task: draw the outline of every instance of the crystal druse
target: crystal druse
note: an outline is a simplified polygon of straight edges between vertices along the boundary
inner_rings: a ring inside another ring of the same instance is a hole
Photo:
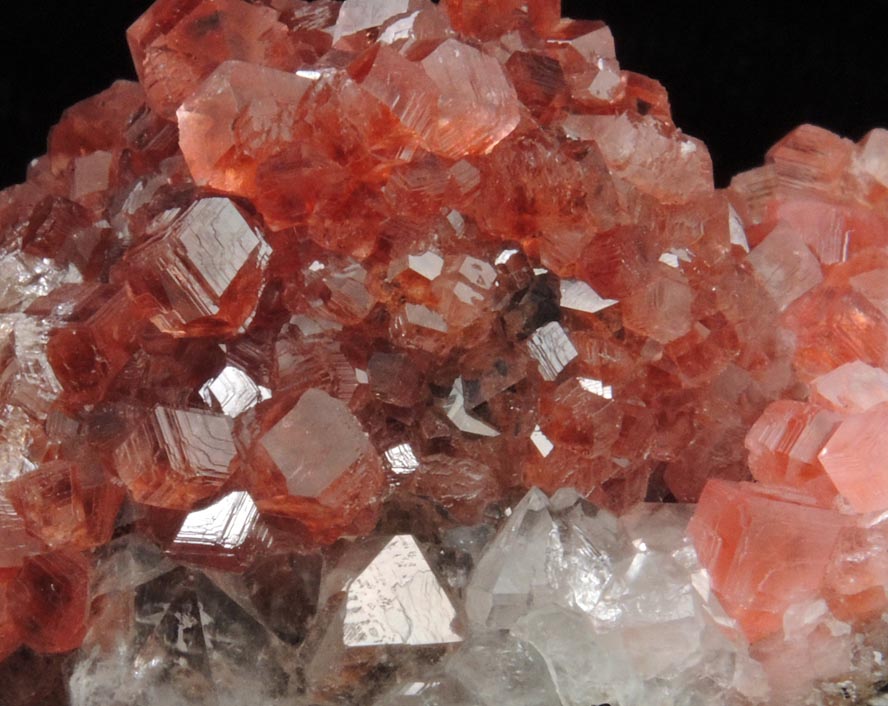
[[[557,0],[158,0],[128,31],[139,83],[122,81],[65,112],[24,183],[0,192],[0,699],[3,706],[729,706],[879,703],[878,687],[888,679],[888,134],[877,128],[857,144],[811,125],[799,127],[769,150],[764,165],[715,190],[707,148],[674,126],[665,89],[654,80],[620,68],[610,31],[603,23],[562,19]]]

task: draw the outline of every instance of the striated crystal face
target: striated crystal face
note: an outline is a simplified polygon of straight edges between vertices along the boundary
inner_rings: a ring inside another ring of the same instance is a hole
[[[188,513],[179,528],[170,546],[170,553],[193,563],[209,563],[228,567],[233,564],[237,568],[249,563],[249,553],[255,549],[256,534],[262,530],[257,527],[260,519],[258,509],[249,494],[242,492],[231,492],[207,507]]]
[[[66,111],[22,184],[0,192],[0,702],[5,706],[286,706],[831,706],[867,702],[888,679],[888,441],[888,132],[876,129],[857,143],[805,124],[780,140],[759,166],[715,190],[708,150],[673,124],[666,90],[654,80],[622,68],[607,25],[563,18],[555,0],[157,0],[127,33],[140,82],[121,81]]]
[[[414,538],[410,536],[397,536],[389,541],[365,569],[352,580],[348,587],[343,630],[343,641],[346,647],[368,647],[388,645],[418,646],[447,644],[461,641],[461,637],[453,631],[456,611],[424,557]]]
[[[152,321],[162,330],[169,327],[172,333],[192,333],[198,335],[205,329],[212,331],[218,326],[235,330],[244,325],[253,314],[264,282],[263,270],[268,253],[264,240],[247,222],[231,201],[219,198],[198,200],[177,217],[163,233],[130,250],[122,263],[121,273],[135,290],[150,293],[157,298],[161,310]]]
[[[229,467],[236,454],[231,423],[227,417],[198,410],[180,410],[157,406],[148,416],[115,451],[113,458],[121,478],[128,487],[134,499],[142,503],[168,508],[185,509],[198,501],[212,496],[224,486],[230,474]]]

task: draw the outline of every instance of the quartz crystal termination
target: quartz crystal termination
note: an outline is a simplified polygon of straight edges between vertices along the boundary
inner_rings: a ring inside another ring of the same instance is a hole
[[[829,705],[867,702],[888,677],[888,542],[884,428],[888,418],[888,132],[876,130],[856,144],[810,125],[795,130],[769,151],[765,164],[716,191],[707,149],[675,127],[662,85],[621,67],[605,24],[561,18],[557,0],[158,0],[127,32],[140,82],[123,81],[67,110],[22,184],[0,192],[0,699],[3,706],[234,706],[472,706]]]

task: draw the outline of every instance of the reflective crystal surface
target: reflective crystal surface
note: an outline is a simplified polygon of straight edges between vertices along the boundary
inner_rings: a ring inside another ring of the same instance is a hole
[[[888,679],[888,441],[888,132],[876,128],[857,143],[810,124],[797,127],[769,150],[764,163],[716,190],[707,147],[675,126],[664,86],[621,66],[614,36],[603,22],[562,18],[558,0],[157,0],[127,32],[139,82],[121,81],[65,110],[23,183],[0,192],[0,702],[4,706],[235,706],[829,706],[876,703]]]

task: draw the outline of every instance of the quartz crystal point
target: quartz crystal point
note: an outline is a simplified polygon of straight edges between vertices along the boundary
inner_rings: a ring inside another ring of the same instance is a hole
[[[167,703],[174,704],[206,703],[230,705],[258,699],[259,703],[284,704],[295,695],[298,681],[290,649],[259,621],[203,574],[179,568],[116,593],[108,600],[120,606],[117,616],[117,634],[109,646],[95,645],[74,668],[70,683],[72,706],[88,706]]]
[[[409,673],[419,664],[436,661],[444,653],[463,640],[462,629],[458,623],[456,609],[437,572],[433,569],[416,539],[409,535],[398,535],[383,541],[374,540],[350,547],[322,581],[319,619],[309,633],[304,650],[309,691],[319,698],[358,700],[368,697],[381,686],[373,680],[373,675],[391,671]]]
[[[888,131],[876,129],[857,143],[805,124],[777,142],[760,166],[715,190],[707,147],[675,126],[664,86],[621,67],[612,34],[603,22],[562,19],[558,0],[157,0],[127,32],[139,82],[122,81],[66,110],[23,184],[0,191],[0,702],[5,706],[234,706],[591,706],[829,706],[866,702],[888,678],[888,477],[884,431],[888,417]]]
[[[466,605],[470,623],[491,628],[510,628],[518,616],[538,602],[589,608],[596,604],[612,578],[611,561],[626,548],[621,547],[616,518],[605,512],[583,507],[580,499],[569,490],[560,491],[550,502],[544,493],[534,488],[514,509],[488,551],[479,562],[467,588]],[[574,567],[582,567],[578,573]]]

